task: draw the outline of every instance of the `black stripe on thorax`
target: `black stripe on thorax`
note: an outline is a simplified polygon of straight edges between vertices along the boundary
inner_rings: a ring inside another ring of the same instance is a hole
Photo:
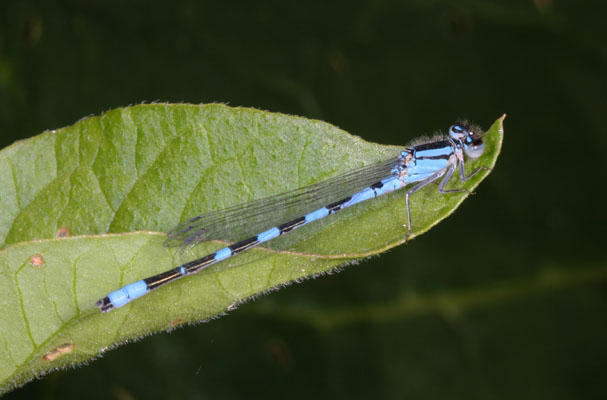
[[[450,154],[441,155],[433,156],[420,156],[416,157],[416,160],[438,160],[443,159],[448,160],[452,153]]]
[[[444,140],[443,140],[432,142],[417,145],[412,147],[410,150],[415,151],[423,151],[435,149],[438,149],[446,147],[447,145],[453,147],[453,144],[451,140],[446,139]]]
[[[413,155],[416,160],[448,160],[453,153],[455,149],[455,143],[449,139],[444,140],[440,140],[440,141],[421,144],[412,148]],[[449,147],[451,151],[446,154],[440,154],[431,156],[427,155],[420,154],[428,151],[445,149]]]

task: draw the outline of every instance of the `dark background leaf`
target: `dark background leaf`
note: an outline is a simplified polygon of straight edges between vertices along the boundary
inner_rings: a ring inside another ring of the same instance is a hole
[[[56,372],[5,397],[215,397],[450,398],[598,398],[603,392],[606,318],[604,232],[603,195],[596,171],[602,170],[606,141],[602,122],[605,105],[607,54],[603,3],[534,1],[500,3],[483,1],[415,3],[390,2],[244,3],[179,1],[163,4],[100,2],[82,7],[79,2],[43,3],[7,1],[0,12],[0,117],[1,147],[44,130],[68,125],[82,117],[122,105],[155,100],[196,103],[217,101],[322,119],[373,142],[402,145],[420,134],[446,128],[457,117],[469,117],[487,128],[501,112],[506,112],[506,146],[495,171],[452,217],[421,238],[337,275],[300,284],[240,307],[228,318],[156,336],[119,349],[80,369]]]

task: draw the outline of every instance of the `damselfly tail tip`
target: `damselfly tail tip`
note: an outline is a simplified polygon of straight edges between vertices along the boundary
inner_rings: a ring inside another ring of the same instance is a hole
[[[96,302],[96,305],[102,313],[108,312],[114,308],[114,306],[108,297],[104,297]]]

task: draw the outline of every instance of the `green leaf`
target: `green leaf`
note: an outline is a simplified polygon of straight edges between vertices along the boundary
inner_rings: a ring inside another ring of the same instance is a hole
[[[0,392],[6,391],[48,371],[89,360],[109,349],[157,331],[169,330],[177,325],[209,319],[256,295],[306,277],[317,275],[364,257],[374,255],[404,242],[406,215],[402,191],[341,211],[320,229],[298,230],[290,234],[297,244],[292,251],[276,251],[260,248],[249,251],[252,261],[235,268],[215,269],[172,283],[120,309],[101,315],[94,302],[121,286],[168,269],[176,263],[174,251],[163,247],[164,232],[179,222],[199,214],[316,183],[337,174],[394,156],[400,147],[371,144],[323,122],[250,109],[213,105],[177,105],[155,104],[117,109],[15,144],[0,152],[0,242],[6,247],[0,251],[0,314],[3,320],[0,329]],[[435,187],[428,187],[413,196],[412,211],[414,236],[426,231],[455,210],[467,194],[439,195]],[[493,168],[502,144],[502,117],[488,130],[485,155],[466,166],[468,171],[481,165]],[[464,185],[472,191],[490,171],[482,171]],[[197,254],[218,246],[216,242],[198,245]]]

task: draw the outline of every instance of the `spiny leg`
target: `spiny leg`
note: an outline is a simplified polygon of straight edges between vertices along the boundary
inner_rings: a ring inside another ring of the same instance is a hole
[[[445,187],[448,182],[452,176],[455,170],[456,166],[457,165],[453,164],[449,168],[446,173],[444,178],[441,181],[438,188],[439,193],[443,194],[448,193],[459,193],[464,192],[470,194],[472,193],[469,190],[465,189],[453,189],[445,190]],[[460,162],[460,171],[461,173],[461,168],[462,162]]]
[[[459,162],[459,170],[460,180],[461,182],[465,182],[471,178],[476,174],[482,170],[492,170],[492,168],[482,166],[478,167],[467,176],[465,174],[465,165],[463,160],[462,160],[460,161]]]
[[[455,169],[455,165],[451,166],[445,177],[441,182],[439,186],[439,191],[441,194],[448,193],[466,193],[471,195],[475,193],[466,189],[452,189],[446,190],[444,189],[447,183],[451,177]],[[465,182],[471,178],[481,170],[491,170],[491,168],[482,166],[478,167],[466,177],[465,173],[465,169],[464,160],[458,162],[459,166],[459,173],[461,182]]]

